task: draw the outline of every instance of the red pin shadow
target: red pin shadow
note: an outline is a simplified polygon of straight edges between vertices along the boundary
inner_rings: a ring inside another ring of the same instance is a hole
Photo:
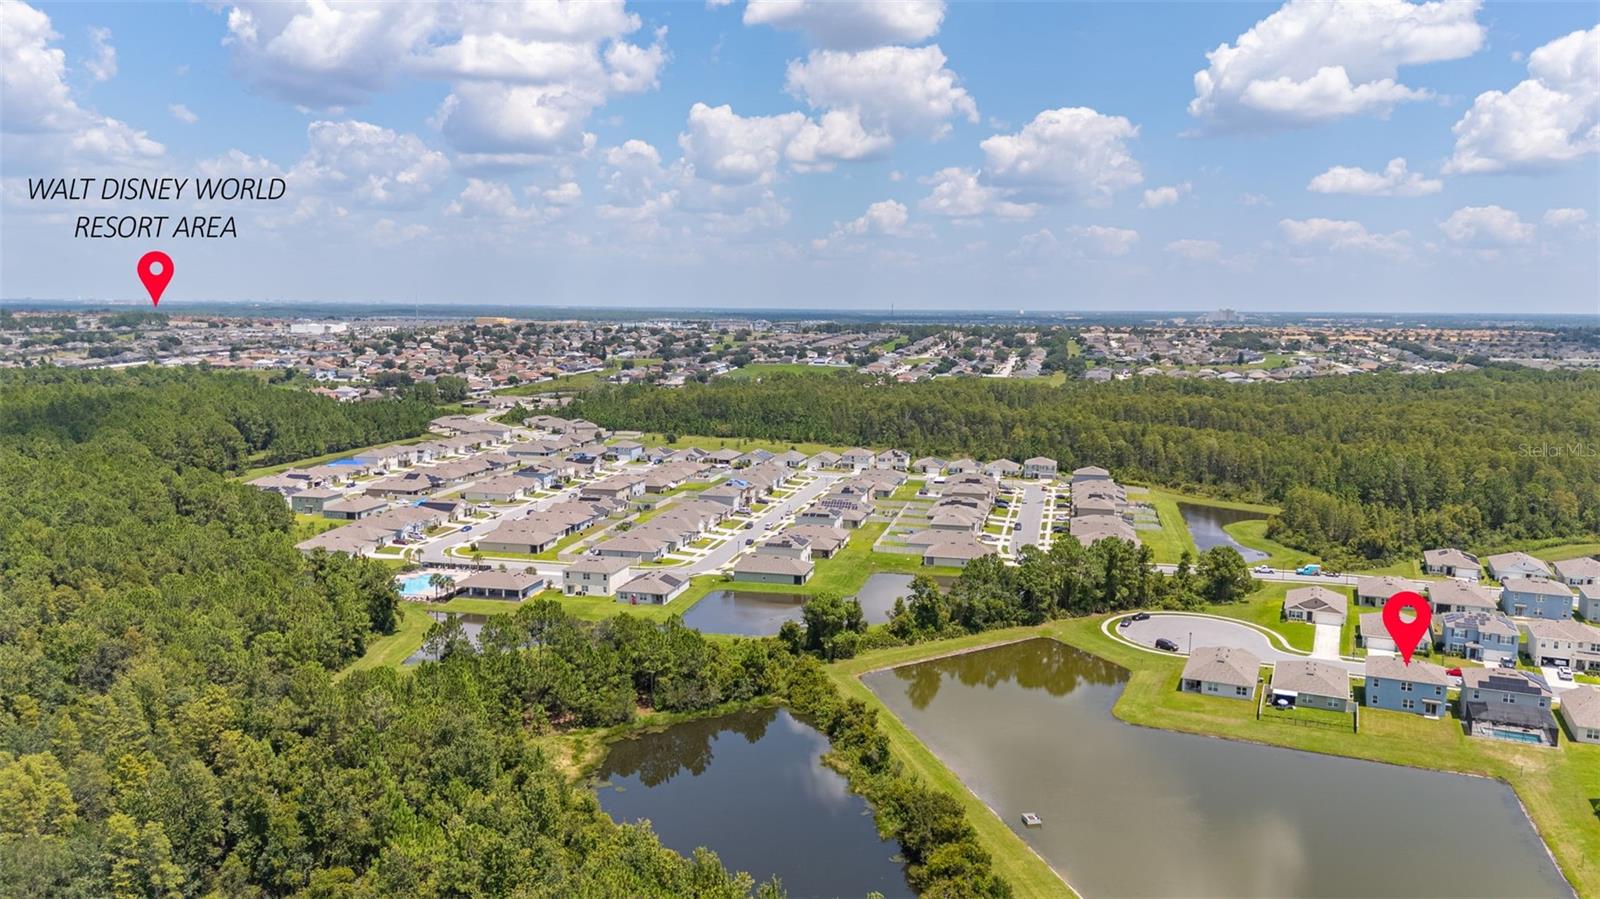
[[[173,277],[174,269],[171,258],[162,251],[152,251],[143,255],[139,260],[137,266],[137,274],[150,296],[153,306],[157,306],[163,293]]]
[[[1428,632],[1431,619],[1431,610],[1426,599],[1419,594],[1411,591],[1403,591],[1395,593],[1387,600],[1382,612],[1382,622],[1394,642],[1405,664],[1408,665],[1423,635]],[[1401,619],[1401,611],[1409,607],[1415,616],[1409,622]]]

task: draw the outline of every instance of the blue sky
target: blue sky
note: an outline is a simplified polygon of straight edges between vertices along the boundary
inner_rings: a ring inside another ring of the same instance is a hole
[[[1599,312],[1600,17],[1592,3],[1308,3],[1268,4],[831,2],[431,4],[33,4],[0,0],[4,80],[0,297],[135,297],[134,260],[148,248],[170,252],[178,273],[165,299],[238,299],[879,308],[1394,310]],[[282,175],[290,186],[284,201],[204,210],[238,217],[238,240],[144,242],[72,239],[71,217],[80,213],[194,212],[186,205],[40,203],[26,198],[27,176],[190,176]]]

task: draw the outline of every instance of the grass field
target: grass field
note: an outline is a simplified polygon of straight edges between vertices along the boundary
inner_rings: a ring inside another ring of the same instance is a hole
[[[814,573],[805,585],[793,585],[738,582],[730,582],[729,586],[741,590],[815,595],[826,593],[848,596],[858,593],[870,575],[881,572],[936,575],[959,575],[959,569],[921,565],[919,556],[913,554],[876,552],[872,547],[888,525],[882,522],[871,522],[853,531],[847,544],[831,558],[816,560]]]
[[[1233,539],[1245,546],[1268,554],[1268,558],[1255,564],[1266,564],[1274,568],[1291,570],[1306,564],[1320,561],[1317,556],[1282,545],[1266,537],[1267,520],[1249,520],[1227,525],[1223,528]]]
[[[241,480],[251,480],[265,475],[278,473],[291,468],[303,468],[350,456],[357,455],[366,450],[374,448],[373,445],[346,449],[317,456],[249,469],[237,477]],[[387,446],[413,444],[437,438],[437,434],[425,433],[415,437],[386,442],[375,446]]]
[[[336,675],[336,679],[354,671],[378,667],[400,667],[404,660],[422,645],[427,630],[433,621],[423,606],[409,602],[401,602],[398,609],[399,623],[395,632],[372,641],[361,658],[357,660]]]
[[[852,447],[847,446],[807,442],[790,442],[765,440],[749,438],[719,437],[703,435],[678,435],[676,440],[668,441],[664,433],[646,433],[638,441],[649,446],[663,446],[670,449],[682,449],[694,447],[706,450],[730,448],[743,452],[758,449],[764,449],[771,452],[780,453],[793,449],[808,456],[827,450],[840,453]]]
[[[1147,500],[1156,511],[1161,526],[1159,530],[1138,530],[1137,534],[1142,543],[1150,548],[1157,563],[1176,564],[1186,550],[1193,556],[1198,554],[1195,544],[1178,508],[1176,495],[1150,488]]]
[[[833,366],[816,366],[800,363],[754,363],[735,369],[722,376],[734,380],[749,380],[775,374],[812,375],[830,376],[841,371],[850,371],[848,368]]]
[[[1315,628],[1307,622],[1281,620],[1283,598],[1288,590],[1301,585],[1290,583],[1275,582],[1266,583],[1240,603],[1213,604],[1204,606],[1199,611],[1243,621],[1263,627],[1284,637],[1291,647],[1307,652],[1313,649]]]

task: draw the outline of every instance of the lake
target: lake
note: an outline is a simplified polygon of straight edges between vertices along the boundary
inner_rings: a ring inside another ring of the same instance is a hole
[[[490,616],[476,613],[455,613],[461,624],[463,634],[475,648],[479,645],[480,632]],[[404,660],[403,665],[414,665],[424,661],[437,661],[437,655],[427,650],[425,643]],[[451,613],[440,611],[429,611],[429,616],[436,622],[446,620]]]
[[[863,681],[960,779],[1084,896],[1315,896],[1492,897],[1573,896],[1510,789],[1499,782],[1127,725],[1110,713],[1128,678],[1126,669],[1053,640],[1036,639],[867,675]],[[1042,816],[1042,828],[1025,829],[1018,818],[1026,811]]]
[[[1184,503],[1179,502],[1178,508],[1199,551],[1203,552],[1215,546],[1226,546],[1237,550],[1246,562],[1255,562],[1268,558],[1268,554],[1242,545],[1226,532],[1225,527],[1241,521],[1257,520],[1267,517],[1258,513],[1215,506]]]
[[[845,778],[820,764],[829,744],[825,736],[784,709],[772,707],[682,723],[613,744],[599,770],[597,794],[604,810],[620,823],[649,819],[663,844],[685,855],[702,845],[717,852],[726,868],[751,872],[758,884],[777,875],[791,897],[864,896],[874,889],[889,897],[910,895],[895,841],[880,841],[867,802],[849,791]]]
[[[684,614],[685,625],[703,632],[747,636],[776,636],[784,621],[801,621],[801,606],[808,595],[802,594],[731,589],[712,590]],[[911,574],[876,573],[869,576],[855,597],[862,605],[866,620],[873,624],[888,622],[896,598],[910,596]],[[934,578],[943,589],[953,582],[953,578],[943,576]]]

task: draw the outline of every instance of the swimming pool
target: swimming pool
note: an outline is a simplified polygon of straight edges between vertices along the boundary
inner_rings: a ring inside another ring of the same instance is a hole
[[[332,466],[353,466],[361,464],[354,456],[350,457],[345,457],[329,461],[325,464]]]
[[[430,595],[436,590],[430,583],[431,574],[414,574],[399,580],[400,591],[403,596],[410,597]]]

